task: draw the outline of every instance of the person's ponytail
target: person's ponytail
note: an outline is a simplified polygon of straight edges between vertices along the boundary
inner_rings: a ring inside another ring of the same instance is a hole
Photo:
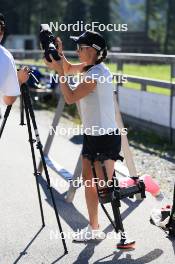
[[[95,64],[99,64],[105,60],[107,56],[107,48],[103,49],[102,51],[98,51],[97,56],[98,54],[98,58]]]

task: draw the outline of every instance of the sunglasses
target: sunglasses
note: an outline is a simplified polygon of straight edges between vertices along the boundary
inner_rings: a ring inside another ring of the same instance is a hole
[[[84,48],[91,47],[87,45],[81,45],[77,44],[77,49],[78,51],[82,51],[83,49]]]

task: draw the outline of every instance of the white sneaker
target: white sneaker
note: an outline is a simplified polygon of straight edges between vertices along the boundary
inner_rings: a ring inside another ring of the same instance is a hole
[[[73,236],[73,240],[79,242],[81,242],[91,240],[101,240],[105,239],[106,235],[102,230],[98,229],[92,229],[90,225],[88,225],[88,226],[81,230],[79,231],[81,232],[75,232]]]

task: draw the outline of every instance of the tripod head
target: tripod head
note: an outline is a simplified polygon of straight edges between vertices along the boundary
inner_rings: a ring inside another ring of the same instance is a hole
[[[30,94],[29,91],[28,87],[29,88],[27,83],[25,83],[21,85],[21,89],[20,104],[20,124],[21,126],[25,125],[24,120],[24,108],[23,93],[23,89],[28,89],[28,93]],[[33,82],[34,80],[36,84],[39,84],[39,81],[38,80],[33,73],[33,72],[30,68],[29,70],[29,81],[31,78]]]

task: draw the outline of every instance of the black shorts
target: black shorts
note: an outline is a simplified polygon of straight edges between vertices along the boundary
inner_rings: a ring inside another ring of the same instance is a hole
[[[117,131],[113,132],[114,133],[98,136],[86,135],[85,133],[83,136],[83,143],[82,154],[83,158],[86,158],[90,160],[94,160],[98,159],[99,155],[104,157],[104,159],[108,159],[115,160],[113,161],[119,160],[123,161],[123,157],[119,155],[119,154],[121,150],[121,135],[118,135]]]

